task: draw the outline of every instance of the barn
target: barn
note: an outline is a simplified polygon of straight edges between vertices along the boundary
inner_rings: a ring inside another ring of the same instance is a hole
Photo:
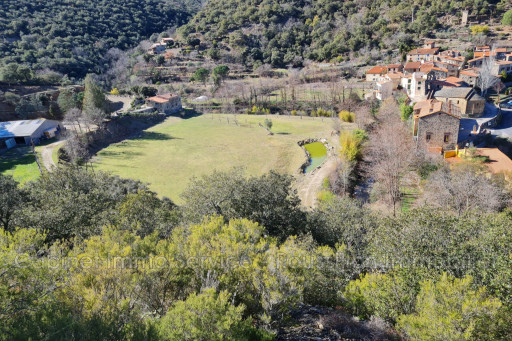
[[[61,132],[61,124],[57,121],[40,118],[35,120],[26,120],[14,121],[0,122],[0,148],[11,148],[17,145],[23,145],[38,144],[42,138],[43,139],[51,138],[57,135]]]

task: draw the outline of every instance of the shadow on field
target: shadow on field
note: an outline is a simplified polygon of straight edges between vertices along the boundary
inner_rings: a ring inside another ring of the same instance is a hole
[[[26,165],[35,162],[35,158],[33,154],[30,153],[29,147],[16,147],[0,156],[0,173],[14,168],[18,165]]]
[[[127,159],[134,158],[132,157],[143,155],[143,153],[141,152],[127,151],[103,151],[102,154],[103,157],[116,158],[120,158]]]
[[[175,139],[179,139],[166,134],[157,132],[153,132],[147,131],[148,132],[144,132],[141,136],[136,139],[141,140],[154,140],[161,141]]]

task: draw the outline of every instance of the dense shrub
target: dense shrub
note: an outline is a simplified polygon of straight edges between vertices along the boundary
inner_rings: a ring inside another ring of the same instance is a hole
[[[342,121],[351,123],[355,121],[355,114],[348,111],[340,111],[338,115],[339,117]]]
[[[340,136],[341,152],[342,156],[348,160],[352,161],[360,158],[362,154],[362,145],[368,138],[365,132],[356,128],[355,130],[351,131],[343,131]]]

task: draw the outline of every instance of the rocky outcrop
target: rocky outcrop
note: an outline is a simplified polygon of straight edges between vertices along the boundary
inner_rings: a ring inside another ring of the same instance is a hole
[[[314,341],[349,340],[400,340],[395,331],[384,321],[378,318],[373,318],[368,321],[362,321],[340,310],[336,310],[331,308],[303,305],[291,314],[291,322],[279,329],[275,340],[278,341],[316,340]]]

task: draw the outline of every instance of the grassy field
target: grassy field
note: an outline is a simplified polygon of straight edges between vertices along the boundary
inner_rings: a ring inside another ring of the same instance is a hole
[[[179,203],[181,194],[192,177],[211,173],[214,169],[219,170],[228,170],[233,167],[244,166],[248,174],[255,175],[262,174],[271,170],[294,174],[305,160],[304,151],[297,145],[298,141],[307,138],[329,137],[332,129],[332,123],[330,119],[271,116],[273,124],[272,131],[275,135],[269,135],[265,129],[259,126],[265,120],[265,116],[236,115],[238,125],[234,123],[235,115],[204,115],[186,119],[171,117],[162,123],[149,129],[139,138],[118,143],[100,151],[93,161],[97,169],[110,172],[123,177],[137,179],[150,184],[150,188],[161,195],[166,196]]]
[[[18,147],[8,151],[4,154],[0,155],[0,173],[4,175],[9,175],[13,176],[15,180],[23,184],[29,181],[36,180],[40,175],[36,160],[34,155],[30,153],[30,147]]]
[[[38,179],[41,175],[37,165],[35,156],[32,154],[31,147],[25,146],[21,146],[12,149],[1,155],[0,156],[0,174],[13,176],[14,179],[22,184]],[[34,148],[40,160],[42,159],[41,154],[43,148],[48,145],[57,141],[56,139],[53,139],[45,141]],[[60,145],[54,149],[52,153],[52,158],[57,165],[58,161],[58,150],[64,145]],[[43,171],[46,171],[43,166]]]

